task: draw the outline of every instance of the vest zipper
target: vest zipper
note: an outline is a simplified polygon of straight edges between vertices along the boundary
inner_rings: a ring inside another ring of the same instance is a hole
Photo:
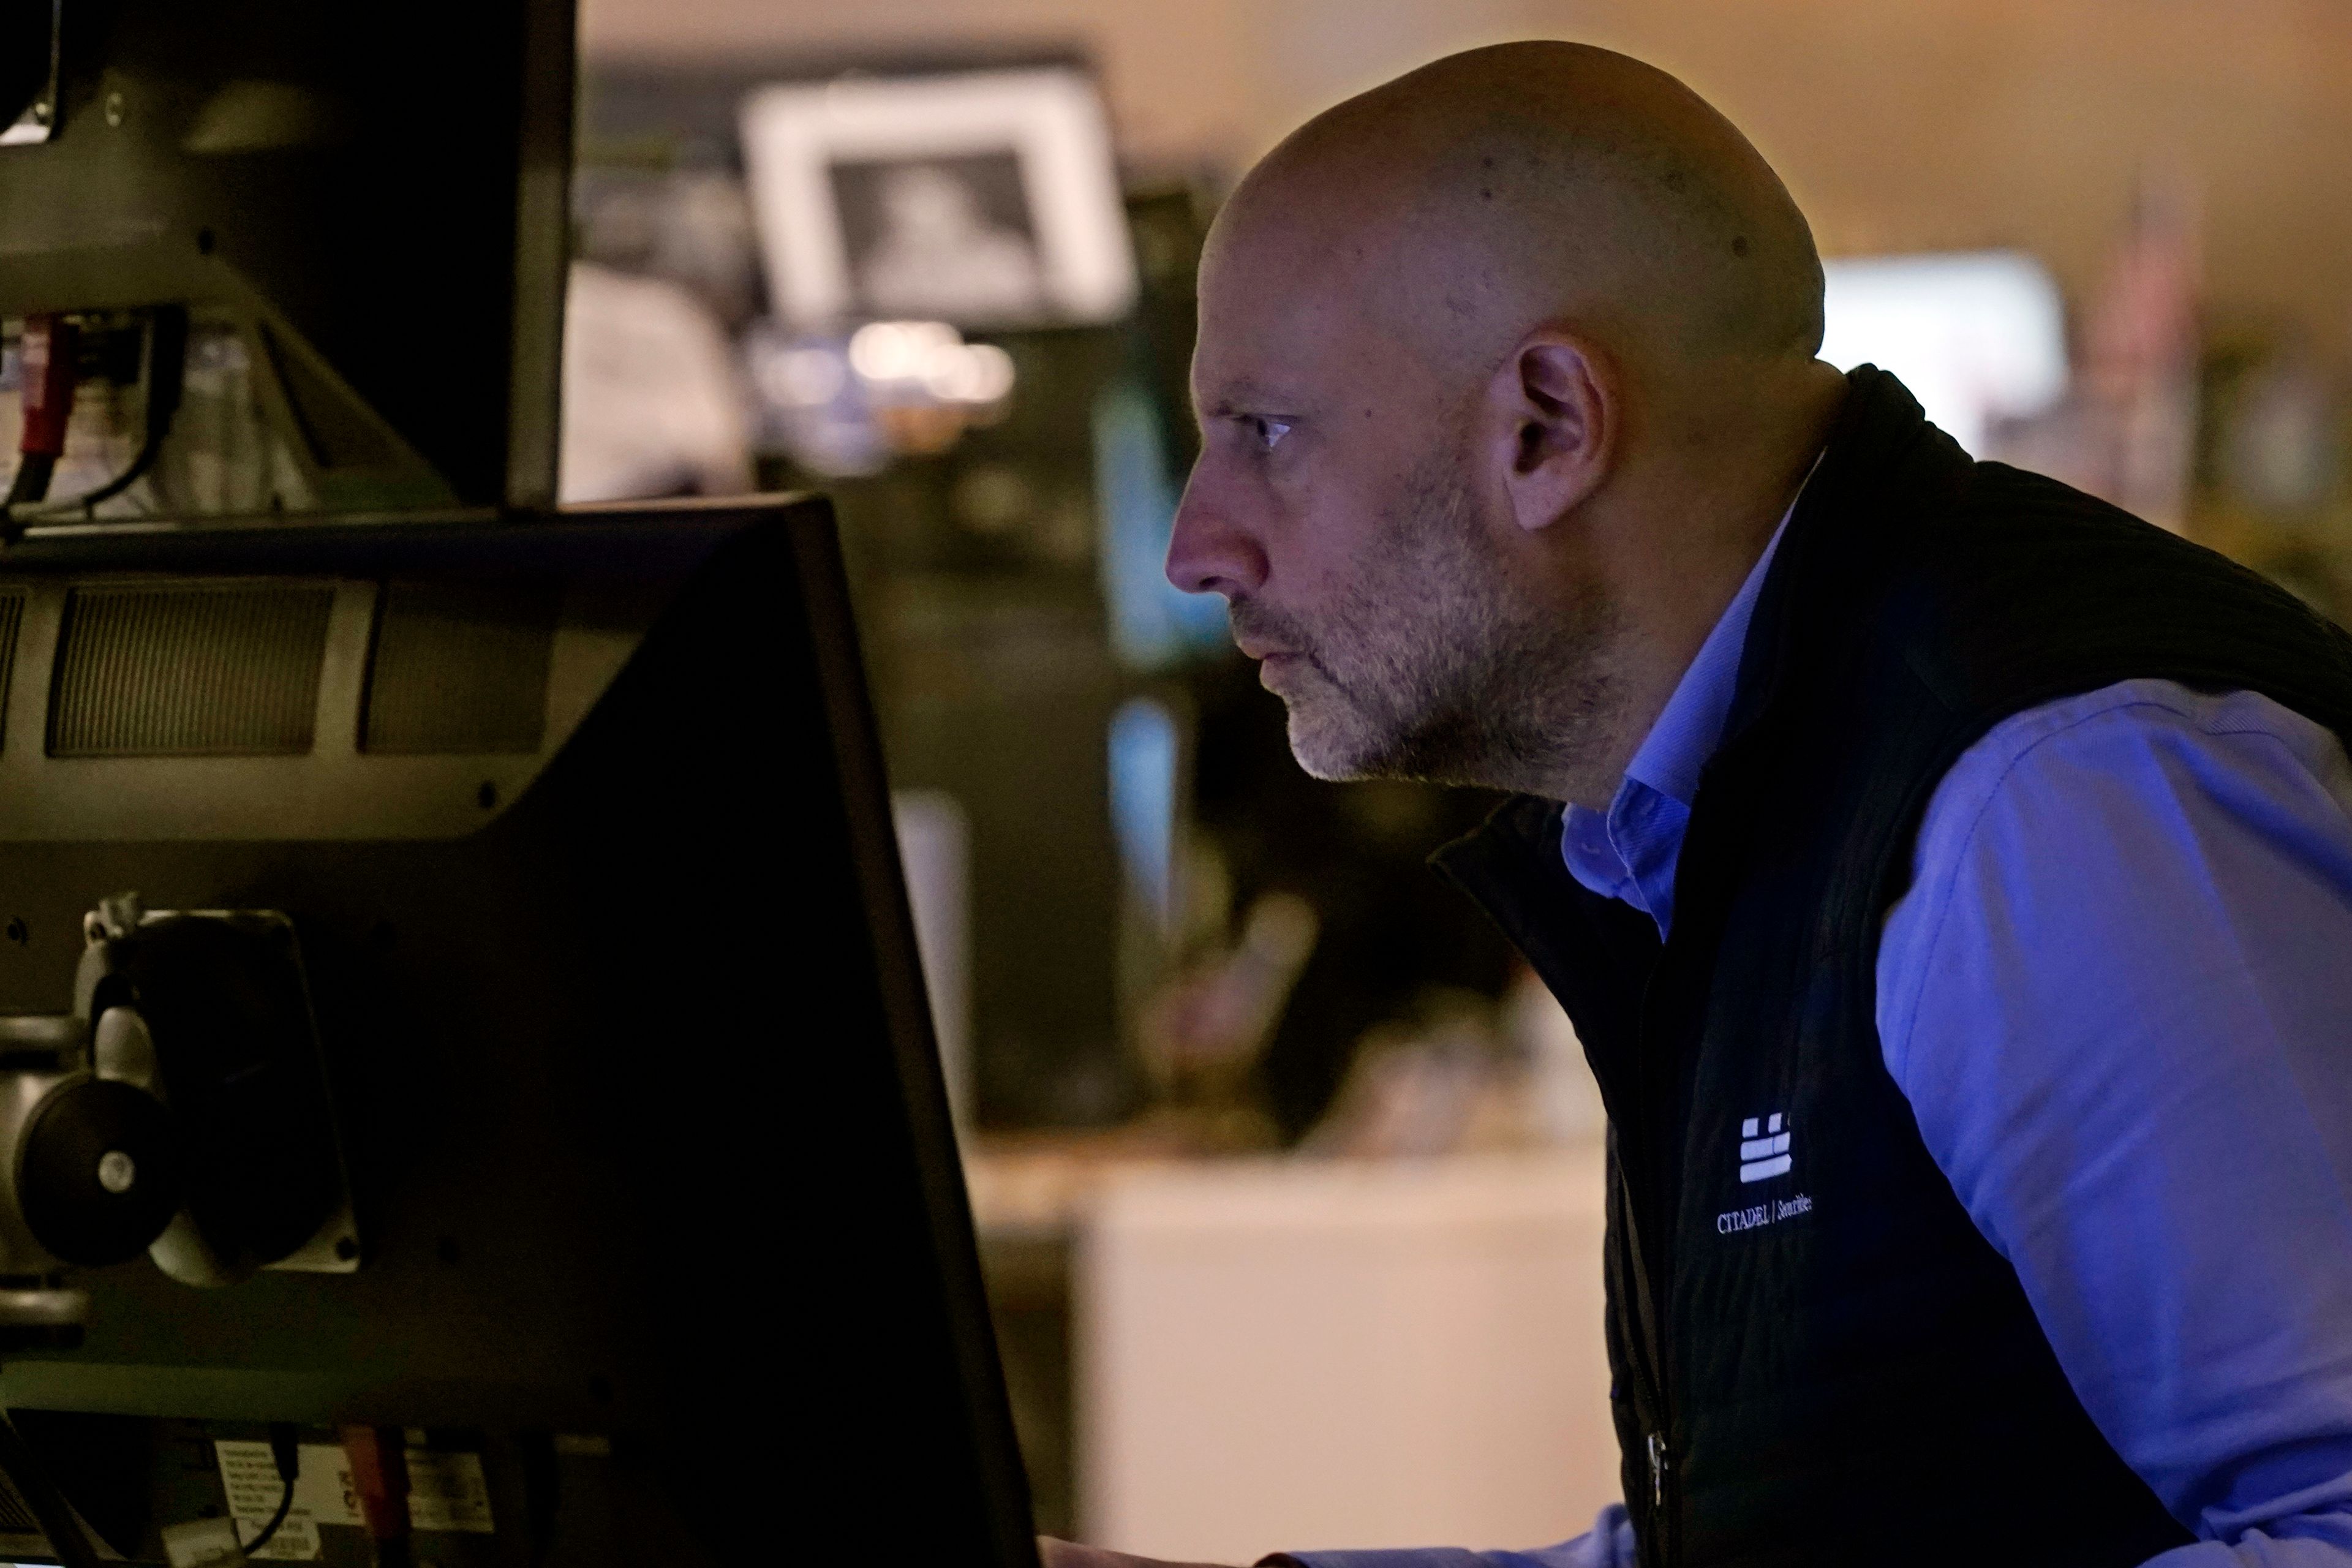
[[[1644,989],[1638,1037],[1645,1045],[1638,1073],[1638,1110],[1643,1128],[1645,1176],[1635,1195],[1647,1248],[1636,1238],[1635,1259],[1640,1277],[1639,1308],[1647,1342],[1653,1416],[1645,1442],[1652,1482],[1651,1547],[1656,1563],[1665,1568],[1681,1563],[1677,1499],[1669,1435],[1674,1427],[1668,1330],[1680,1179],[1682,1129],[1678,1116],[1685,1064],[1678,1054],[1659,1048],[1664,1038],[1659,1014],[1661,982],[1674,956],[1663,951]]]
[[[1642,1426],[1643,1454],[1650,1475],[1647,1519],[1635,1521],[1643,1568],[1668,1568],[1678,1561],[1674,1539],[1678,1533],[1669,1514],[1673,1459],[1668,1434],[1671,1429],[1664,1329],[1649,1247],[1643,1243],[1659,1230],[1661,1205],[1643,1188],[1649,1184],[1627,1179],[1623,1189],[1633,1301],[1632,1370],[1634,1413]],[[1643,1168],[1623,1159],[1624,1130],[1621,1123],[1621,1168],[1630,1175]]]
[[[1652,1390],[1655,1405],[1657,1426],[1647,1436],[1653,1487],[1653,1532],[1657,1541],[1660,1563],[1669,1565],[1680,1563],[1678,1505],[1675,1497],[1673,1457],[1668,1435],[1673,1422],[1666,1309],[1657,1288],[1660,1279],[1672,1279],[1671,1245],[1674,1207],[1670,1203],[1661,1207],[1655,1232],[1658,1237],[1657,1272],[1647,1293],[1651,1317]]]
[[[1634,1275],[1634,1335],[1636,1411],[1644,1427],[1644,1446],[1651,1482],[1649,1536],[1663,1538],[1665,1528],[1665,1481],[1669,1458],[1666,1433],[1670,1418],[1666,1400],[1663,1336],[1648,1259],[1644,1255],[1641,1232],[1648,1227],[1636,1223],[1636,1233],[1631,1239]],[[1656,1543],[1661,1554],[1644,1561],[1664,1562],[1662,1539]]]

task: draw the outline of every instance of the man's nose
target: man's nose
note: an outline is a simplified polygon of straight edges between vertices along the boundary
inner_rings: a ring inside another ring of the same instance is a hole
[[[1217,503],[1213,489],[1196,469],[1177,508],[1164,573],[1171,584],[1186,593],[1219,593],[1230,601],[1254,595],[1263,586],[1268,573],[1265,552],[1250,531],[1236,521],[1231,510]]]

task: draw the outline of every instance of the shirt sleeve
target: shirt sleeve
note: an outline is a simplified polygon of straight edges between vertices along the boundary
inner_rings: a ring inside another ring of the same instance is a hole
[[[1272,1564],[1297,1564],[1304,1568],[1636,1568],[1637,1559],[1629,1517],[1622,1503],[1612,1503],[1597,1516],[1593,1528],[1586,1533],[1554,1546],[1526,1552],[1475,1552],[1455,1548],[1286,1552],[1265,1562]]]
[[[2078,1397],[2115,1448],[2200,1542],[2156,1559],[2162,1568],[2352,1565],[2352,769],[2332,734],[2263,698],[2137,680],[2018,715],[1973,747],[1938,786],[1918,836],[1913,886],[1886,918],[1878,961],[1878,1016],[1886,1064],[1913,1107],[1925,1142],[1981,1232],[2012,1266]]]

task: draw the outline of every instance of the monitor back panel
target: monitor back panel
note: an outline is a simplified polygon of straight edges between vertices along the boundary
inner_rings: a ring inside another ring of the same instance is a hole
[[[11,1363],[0,1391],[49,1442],[79,1505],[122,1552],[152,1555],[166,1514],[204,1504],[205,1445],[273,1421],[403,1426],[479,1456],[500,1531],[450,1538],[446,1561],[721,1561],[747,1552],[851,1550],[886,1531],[893,1552],[958,1563],[1032,1562],[1024,1494],[988,1329],[828,515],[811,505],[595,516],[539,525],[205,531],[158,538],[128,566],[110,541],[35,542],[0,568],[8,660],[0,786],[0,1013],[66,1010],[86,909],[129,889],[152,909],[278,910],[296,922],[353,1182],[355,1272],[268,1272],[226,1289],[192,1289],[138,1262],[89,1274],[93,1319],[79,1350]]]

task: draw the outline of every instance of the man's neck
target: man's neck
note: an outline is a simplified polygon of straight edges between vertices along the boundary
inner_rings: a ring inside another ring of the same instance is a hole
[[[1622,625],[1598,680],[1614,698],[1591,745],[1538,794],[1604,812],[1622,785],[1626,768],[1644,742],[1701,648],[1771,541],[1816,463],[1843,395],[1845,378],[1825,364],[1816,365],[1828,377],[1807,376],[1804,400],[1772,439],[1757,442],[1751,460],[1729,465],[1710,483],[1688,472],[1665,475],[1650,497],[1631,497],[1614,533],[1621,543],[1611,591]]]
[[[1565,774],[1545,795],[1597,811],[1606,811],[1621,786],[1626,771],[1770,538],[1769,528],[1748,548],[1709,552],[1705,559],[1683,561],[1672,580],[1673,595],[1625,607],[1626,620],[1605,678],[1615,697],[1606,731],[1606,745],[1594,747],[1582,765]]]

